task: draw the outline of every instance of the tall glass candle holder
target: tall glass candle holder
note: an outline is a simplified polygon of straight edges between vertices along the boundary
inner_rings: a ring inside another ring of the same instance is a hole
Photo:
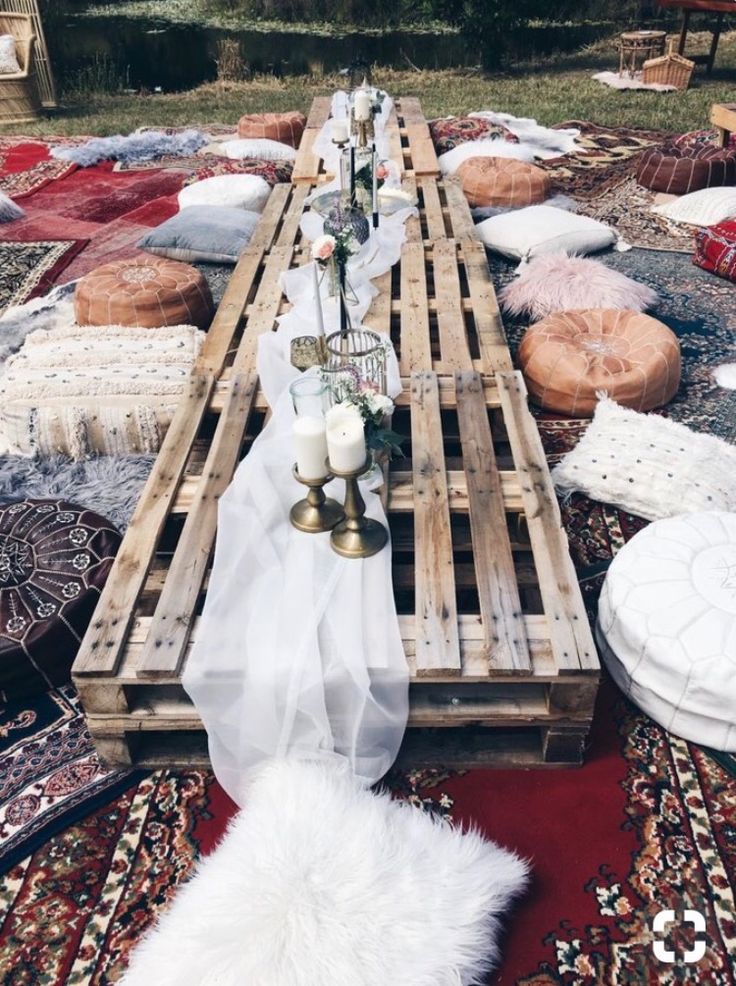
[[[293,381],[289,388],[296,416],[293,426],[293,435],[296,459],[292,472],[297,481],[308,487],[307,495],[292,506],[289,520],[296,529],[309,533],[318,533],[331,530],[344,516],[343,508],[338,502],[325,496],[323,486],[333,478],[327,467],[327,447],[325,414],[331,402],[328,387],[319,374],[311,374]]]

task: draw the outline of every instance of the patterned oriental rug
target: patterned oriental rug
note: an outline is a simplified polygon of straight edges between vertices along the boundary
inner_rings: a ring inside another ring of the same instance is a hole
[[[71,240],[66,239],[19,242],[0,242],[0,315],[8,306],[20,304],[35,297],[42,296],[48,292],[63,272],[88,243],[87,239]]]

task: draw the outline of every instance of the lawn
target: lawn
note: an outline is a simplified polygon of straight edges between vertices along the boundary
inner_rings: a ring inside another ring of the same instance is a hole
[[[503,74],[489,75],[467,70],[409,71],[376,68],[373,81],[392,93],[419,96],[427,118],[489,108],[535,118],[546,125],[573,119],[586,119],[611,126],[632,126],[681,132],[707,126],[709,108],[713,102],[733,101],[736,97],[736,30],[722,35],[715,72],[709,79],[699,67],[692,88],[684,93],[617,92],[591,79],[592,71],[615,67],[617,56],[611,39],[578,52],[537,63],[516,64]],[[316,95],[327,94],[344,85],[343,76],[258,76],[250,81],[206,84],[185,93],[151,94],[65,92],[63,109],[38,123],[22,127],[24,133],[69,135],[126,133],[142,125],[169,126],[217,122],[234,124],[242,113],[298,108],[306,111]],[[710,36],[691,34],[692,50],[705,50]]]

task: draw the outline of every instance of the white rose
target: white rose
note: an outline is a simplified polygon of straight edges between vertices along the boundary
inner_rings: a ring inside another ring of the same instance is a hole
[[[394,408],[394,403],[392,399],[379,393],[371,393],[369,396],[369,401],[372,413],[386,415],[391,413]]]

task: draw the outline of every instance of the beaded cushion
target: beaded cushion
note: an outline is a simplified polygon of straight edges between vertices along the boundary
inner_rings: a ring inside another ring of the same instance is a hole
[[[736,283],[736,220],[730,220],[710,227],[699,230],[696,236],[696,248],[693,261],[697,266]]]
[[[477,140],[497,137],[517,144],[519,139],[503,126],[495,124],[481,118],[467,117],[452,117],[448,119],[438,119],[429,122],[430,133],[438,155],[445,153],[462,144]]]
[[[670,194],[683,195],[703,188],[736,184],[736,149],[719,147],[707,144],[696,144],[692,146],[682,140],[644,151],[637,160],[636,178],[639,184],[651,190]]]
[[[0,507],[0,700],[31,694],[68,681],[71,666],[121,541],[121,536],[107,520],[87,509],[59,500],[31,500]]]
[[[76,320],[81,326],[137,326],[151,328],[166,326],[193,325],[203,329],[208,328],[213,315],[214,307],[210,289],[204,277],[196,268],[181,262],[163,258],[143,257],[138,259],[112,262],[95,269],[80,279],[75,290],[74,304]]]
[[[523,337],[518,356],[531,398],[543,408],[574,417],[589,417],[594,413],[600,394],[604,393],[621,405],[641,411],[664,405],[673,397],[679,386],[681,368],[680,347],[676,336],[667,326],[646,315],[631,310],[590,309],[552,314],[529,328]]]
[[[268,139],[287,144],[294,148],[298,147],[304,130],[306,126],[306,118],[303,113],[296,111],[290,111],[281,113],[263,113],[247,114],[241,117],[238,124],[238,134],[241,139]]]

